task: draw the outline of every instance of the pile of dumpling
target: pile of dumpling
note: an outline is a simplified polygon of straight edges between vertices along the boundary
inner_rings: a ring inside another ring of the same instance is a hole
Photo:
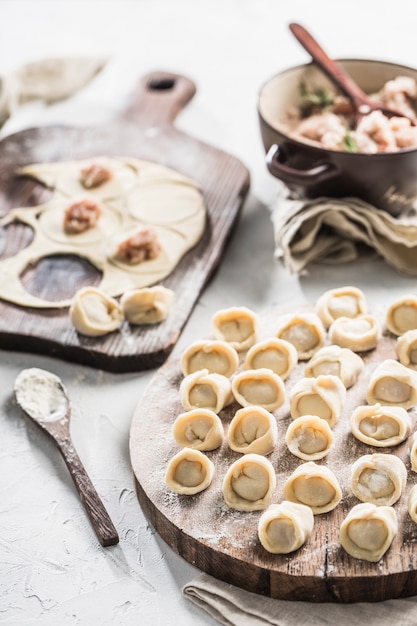
[[[225,437],[225,429],[219,413],[234,402],[240,405],[227,427],[227,442],[230,449],[243,455],[228,467],[222,485],[224,500],[229,507],[242,511],[263,511],[258,524],[258,536],[263,548],[272,553],[285,554],[295,551],[307,541],[313,529],[315,516],[333,510],[343,497],[337,475],[328,467],[315,462],[325,458],[334,444],[333,429],[343,412],[347,390],[354,385],[364,368],[362,354],[377,348],[383,329],[379,320],[368,313],[365,295],[357,288],[349,286],[326,291],[316,302],[315,312],[288,313],[276,321],[274,336],[260,340],[260,320],[256,313],[243,306],[217,311],[212,320],[213,339],[195,341],[185,350],[181,358],[182,379],[179,390],[183,411],[173,423],[173,435],[181,450],[169,461],[165,476],[168,487],[176,493],[190,495],[198,493],[211,485],[216,466],[205,453],[220,447]],[[396,446],[409,438],[412,428],[411,410],[417,403],[417,296],[408,295],[393,302],[386,312],[385,327],[396,339],[396,359],[384,359],[374,369],[367,384],[365,405],[356,407],[350,417],[350,432],[362,443],[379,448]],[[340,544],[351,556],[373,562],[379,561],[388,549],[398,530],[397,514],[393,506],[403,494],[407,478],[406,465],[397,455],[383,452],[360,456],[351,464],[349,489],[360,502],[350,510],[340,526]],[[303,461],[285,481],[282,503],[271,503],[276,483],[276,471],[267,457],[275,448],[277,441],[277,421],[274,412],[288,402],[291,418],[285,438],[289,452]],[[305,361],[304,374],[287,392],[285,382],[297,364]],[[412,519],[417,523],[417,484],[410,492],[407,508]],[[417,472],[417,433],[411,437],[410,460],[412,470]]]

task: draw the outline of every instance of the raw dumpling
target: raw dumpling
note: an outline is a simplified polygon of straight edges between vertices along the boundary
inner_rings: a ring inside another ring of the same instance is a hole
[[[316,312],[327,329],[337,318],[342,317],[354,318],[367,313],[367,303],[363,292],[357,287],[347,286],[326,291],[316,302]]]
[[[208,409],[198,408],[178,415],[173,424],[173,434],[176,441],[181,447],[188,447],[202,451],[208,451],[216,449],[221,445],[224,435],[223,426],[221,421],[217,414]]]
[[[370,315],[361,315],[356,318],[342,317],[337,318],[329,328],[329,339],[331,343],[350,349],[355,352],[367,351],[375,348],[381,336],[381,328],[377,319]]]
[[[208,408],[217,414],[228,404],[233,400],[230,381],[227,377],[214,373],[209,373],[208,369],[203,369],[186,376],[182,381],[180,387],[180,399],[186,411],[198,408]]]
[[[166,319],[170,311],[174,295],[173,290],[160,286],[153,286],[155,287],[144,288],[126,291],[119,300],[122,307],[125,319],[131,324],[154,324],[162,321]]]
[[[304,415],[292,421],[289,425],[287,429],[285,441],[288,448],[292,454],[305,461],[311,461],[318,460],[326,456],[329,452],[334,443],[334,435],[327,421],[315,415]]]
[[[340,529],[340,541],[342,546],[346,552],[355,558],[373,562],[378,562],[389,548],[398,530],[398,525],[396,512],[394,508],[390,506],[376,506],[371,503],[360,503],[352,508],[342,523]]]
[[[314,525],[314,517],[310,507],[294,502],[289,502],[284,500],[279,504],[271,504],[268,508],[261,516],[258,523],[258,537],[263,547],[269,552],[275,554],[288,554],[300,548],[307,540],[310,536]]]
[[[413,433],[413,434],[411,438],[410,453],[410,459],[411,467],[412,471],[417,472],[417,432]]]
[[[397,339],[396,346],[396,353],[400,363],[409,368],[417,371],[417,328],[406,332]]]
[[[184,495],[192,495],[200,492],[207,488],[211,483],[215,472],[215,468],[213,462],[199,450],[195,450],[191,448],[184,448],[170,460],[167,468],[165,478],[166,483],[169,488],[176,493]]]
[[[377,447],[386,447],[395,446],[402,442],[409,436],[412,424],[410,415],[403,407],[397,406],[383,406],[378,403],[373,405],[368,405],[358,406],[353,412],[351,418],[351,430],[353,435],[359,440],[366,444]]]
[[[371,455],[364,455],[358,458],[353,464],[351,468],[351,490],[356,497],[363,502],[370,502],[378,506],[390,506],[399,500],[406,483],[407,475],[406,467],[400,458],[391,454],[375,453]]]
[[[409,514],[413,521],[417,523],[417,485],[414,485],[410,491],[407,503],[407,506]]]
[[[276,336],[293,344],[297,351],[298,355],[298,360],[307,360],[320,348],[324,345],[325,337],[325,331],[322,322],[316,314],[312,313],[300,313],[298,314],[288,314],[281,317],[278,321],[278,326],[276,332]]]
[[[290,412],[293,420],[303,415],[315,415],[327,421],[330,427],[334,426],[338,420],[343,410],[346,396],[346,389],[339,377],[331,375],[321,375],[316,378],[303,378],[293,385],[290,395]]]
[[[259,330],[259,321],[257,315],[252,311],[245,307],[234,307],[218,311],[212,317],[212,325],[214,334],[216,338],[227,342],[238,351],[242,351],[248,349],[256,342]]]
[[[366,401],[370,404],[378,403],[399,406],[409,409],[417,403],[417,373],[398,362],[392,359],[386,359],[377,366],[370,378],[366,394]]]
[[[235,461],[228,469],[223,482],[223,493],[226,504],[230,507],[238,510],[245,511],[264,510],[269,504],[274,490],[276,486],[276,477],[274,469],[270,461],[261,455],[255,454],[247,454]]]
[[[186,376],[198,370],[206,369],[211,373],[217,373],[229,378],[236,370],[239,364],[239,360],[238,353],[227,342],[219,340],[197,340],[190,345],[183,353],[181,359],[181,368],[184,375]]]
[[[386,325],[389,331],[395,335],[399,336],[408,331],[413,329],[417,329],[417,296],[413,295],[407,295],[394,301],[388,309],[386,316]]]
[[[266,455],[272,452],[277,442],[277,423],[275,418],[271,413],[259,406],[252,406],[238,410],[230,423],[228,433],[228,439],[229,447],[233,450],[244,454],[251,453]]]
[[[293,344],[282,339],[274,338],[270,338],[256,344],[249,349],[244,361],[244,369],[257,369],[266,368],[271,370],[281,377],[282,380],[285,380],[297,364],[298,358],[298,354],[296,349]]]
[[[281,378],[271,370],[264,368],[254,370],[246,370],[239,373],[232,379],[232,391],[236,400],[241,406],[246,407],[256,405],[260,406],[269,411],[274,411],[285,403],[286,396],[285,387]]]
[[[119,328],[124,320],[123,311],[117,300],[107,295],[99,289],[92,287],[85,287],[76,292],[69,310],[70,319],[73,325],[78,332],[84,335],[91,336],[101,336],[111,332]]]
[[[284,499],[309,506],[314,514],[318,514],[325,513],[334,509],[341,500],[342,494],[339,483],[335,475],[328,467],[319,465],[312,461],[300,464],[284,484]]]
[[[346,388],[350,388],[356,381],[363,370],[364,366],[363,360],[358,354],[347,348],[343,348],[337,345],[329,345],[322,348],[315,353],[307,365],[304,372],[304,377],[317,377],[320,375],[333,375],[339,377],[342,381]]]

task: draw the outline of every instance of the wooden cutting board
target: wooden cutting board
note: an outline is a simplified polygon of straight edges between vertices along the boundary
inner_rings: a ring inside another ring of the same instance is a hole
[[[410,469],[408,440],[396,448],[373,448],[356,440],[350,432],[349,419],[354,408],[365,403],[365,396],[370,374],[380,361],[395,357],[395,337],[385,332],[376,349],[362,355],[366,366],[355,385],[348,391],[344,412],[334,428],[335,446],[327,457],[317,463],[326,465],[334,471],[342,487],[343,497],[336,509],[326,514],[316,516],[312,535],[304,546],[290,555],[273,555],[264,550],[257,537],[257,523],[262,512],[242,512],[231,509],[223,501],[222,482],[228,466],[240,456],[227,446],[227,426],[238,407],[235,403],[219,413],[224,425],[225,439],[219,450],[206,453],[214,463],[216,470],[214,480],[208,489],[194,496],[181,496],[170,491],[165,485],[164,476],[168,462],[179,449],[172,434],[172,425],[177,415],[184,411],[179,400],[179,385],[182,379],[179,356],[174,353],[156,374],[145,392],[133,417],[130,439],[130,452],[136,483],[137,496],[143,510],[156,530],[172,549],[195,566],[219,579],[256,593],[286,600],[345,603],[380,600],[417,595],[417,526],[407,514],[407,499],[409,491],[417,481],[417,475]],[[357,457],[375,452],[393,453],[401,457],[407,466],[408,480],[405,492],[394,506],[398,514],[399,531],[390,548],[379,563],[372,563],[352,558],[339,545],[339,526],[350,508],[360,502],[351,493],[348,486],[350,466]],[[278,443],[269,458],[277,472],[277,486],[271,502],[280,502],[283,498],[283,486],[286,479],[302,462],[288,451],[285,442],[285,432],[291,420],[288,402],[275,413],[278,425]],[[287,393],[303,375],[305,364],[300,362],[285,383]],[[263,327],[272,330],[278,311],[271,311],[263,318]],[[416,408],[411,411],[414,432],[416,425]],[[264,336],[272,336],[268,330]]]
[[[19,167],[30,163],[73,160],[102,155],[139,157],[172,168],[197,181],[201,186],[207,207],[208,219],[206,231],[197,246],[188,252],[174,271],[162,284],[175,291],[173,308],[167,320],[158,325],[129,327],[101,338],[90,338],[79,335],[70,324],[67,309],[40,310],[15,306],[6,302],[0,302],[0,349],[40,353],[116,372],[137,371],[159,366],[170,353],[202,290],[218,264],[248,192],[250,179],[248,171],[239,160],[180,131],[174,125],[175,118],[193,97],[196,90],[194,83],[184,76],[163,72],[154,72],[141,79],[126,111],[111,124],[90,128],[73,128],[62,126],[51,126],[29,129],[9,136],[0,142],[0,216],[14,207],[36,205],[47,200],[52,193],[37,182],[14,175]],[[70,298],[78,288],[87,285],[98,285],[100,277],[97,270],[80,257],[57,256],[46,258],[24,271],[23,282],[29,293],[49,299]],[[12,256],[31,241],[31,228],[19,224],[0,230],[0,259]]]

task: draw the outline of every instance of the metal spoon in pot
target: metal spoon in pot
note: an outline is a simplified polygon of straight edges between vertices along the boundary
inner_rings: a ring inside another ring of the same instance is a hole
[[[25,413],[52,438],[62,455],[77,489],[82,503],[89,517],[101,545],[105,547],[118,543],[119,539],[117,532],[78,455],[71,440],[69,428],[70,412],[70,403],[67,392],[60,378],[50,372],[37,368],[29,368],[20,372],[15,381],[14,390],[16,401]]]
[[[410,120],[412,125],[416,126],[416,120],[407,115],[372,99],[359,87],[338,62],[330,58],[308,31],[302,25],[295,23],[291,23],[289,27],[291,31],[304,48],[312,57],[315,62],[352,102],[356,115],[356,124],[358,124],[361,118],[373,111],[378,110],[388,117],[404,117]]]

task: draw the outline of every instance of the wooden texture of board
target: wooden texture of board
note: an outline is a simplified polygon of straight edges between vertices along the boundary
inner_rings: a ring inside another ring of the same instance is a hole
[[[26,164],[80,159],[103,155],[139,157],[172,168],[193,179],[201,186],[207,207],[207,227],[200,242],[186,254],[172,273],[161,283],[175,291],[172,311],[165,322],[153,326],[123,326],[122,330],[99,338],[91,338],[78,334],[69,322],[68,309],[41,310],[16,306],[4,301],[0,302],[0,349],[40,353],[116,372],[137,371],[159,366],[171,351],[203,288],[220,261],[223,251],[240,211],[249,188],[250,179],[248,170],[237,158],[179,131],[174,125],[175,118],[193,97],[196,90],[194,83],[184,76],[163,72],[155,72],[141,79],[126,111],[112,123],[92,128],[53,126],[29,129],[7,137],[0,142],[0,217],[12,208],[39,204],[51,197],[51,191],[30,179],[16,176],[17,169]],[[22,281],[29,293],[52,300],[70,298],[79,287],[99,284],[99,271],[81,257],[53,256],[42,259],[25,270]],[[15,223],[0,230],[0,258],[10,257],[29,244],[32,238],[32,230],[24,225]]]
[[[257,534],[257,523],[262,512],[242,512],[231,509],[224,502],[222,484],[227,468],[241,455],[231,450],[227,444],[228,424],[239,406],[235,403],[225,408],[220,414],[224,426],[225,438],[221,448],[205,454],[215,463],[215,476],[209,488],[194,496],[177,495],[166,487],[164,477],[168,462],[179,450],[172,433],[172,426],[176,416],[184,411],[179,398],[179,385],[183,377],[180,368],[180,356],[174,352],[150,383],[133,417],[130,439],[130,454],[136,482],[137,495],[144,512],[162,538],[183,558],[215,577],[253,592],[280,599],[319,602],[342,602],[378,601],[417,594],[417,526],[408,515],[407,500],[410,489],[417,481],[417,475],[410,469],[409,440],[393,448],[374,448],[355,439],[350,431],[349,417],[356,406],[366,404],[365,396],[370,374],[380,362],[388,358],[395,358],[395,337],[384,331],[376,349],[362,354],[366,366],[357,382],[348,391],[343,414],[334,428],[335,444],[329,455],[316,463],[330,467],[340,482],[344,498],[331,513],[316,515],[312,535],[303,547],[289,555],[269,554],[260,544]],[[357,457],[376,452],[397,454],[406,464],[408,475],[406,490],[394,507],[398,516],[399,530],[389,550],[377,564],[350,557],[339,544],[339,528],[348,511],[360,501],[349,490],[350,467]],[[285,383],[287,398],[285,405],[275,412],[278,426],[278,443],[269,457],[276,471],[278,482],[271,502],[281,502],[285,480],[303,461],[292,455],[285,444],[285,433],[290,421],[288,394],[296,381],[303,377],[305,363],[300,361]],[[271,336],[279,311],[271,311],[263,317],[263,337]],[[416,424],[416,408],[410,411],[414,431]]]

